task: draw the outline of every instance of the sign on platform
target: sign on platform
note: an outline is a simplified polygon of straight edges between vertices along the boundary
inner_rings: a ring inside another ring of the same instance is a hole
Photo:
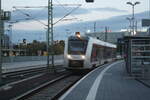
[[[150,19],[142,19],[142,27],[150,26]]]

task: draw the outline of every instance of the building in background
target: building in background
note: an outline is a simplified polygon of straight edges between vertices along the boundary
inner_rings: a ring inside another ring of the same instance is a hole
[[[87,36],[89,36],[99,39],[103,41],[106,41],[117,45],[117,54],[123,57],[124,55],[124,48],[125,50],[124,41],[124,37],[126,36],[130,36],[130,32],[126,31],[121,31],[123,32],[106,32],[108,33],[104,32],[100,32],[90,33],[86,33]],[[147,34],[149,33],[145,32],[138,31],[135,36],[144,36],[149,35]]]
[[[123,36],[128,36],[131,34],[129,32],[125,31],[121,32],[106,32],[108,33],[104,32],[100,32],[90,33],[86,33],[87,36],[89,36],[99,39],[103,41],[106,41],[112,43],[117,44],[118,40],[119,39],[125,37]],[[147,32],[137,32],[136,36],[137,35],[139,36],[143,36],[147,35]]]
[[[117,43],[117,40],[118,38],[122,38],[124,36],[129,34],[127,32],[107,32],[107,34],[105,32],[88,33],[85,35],[90,36],[99,39],[103,41],[105,41],[106,40],[108,42],[116,44]],[[106,35],[107,35],[107,36]],[[107,40],[106,39],[107,39]]]
[[[9,36],[7,34],[3,34],[2,37],[2,49],[9,49],[9,45],[10,41]]]

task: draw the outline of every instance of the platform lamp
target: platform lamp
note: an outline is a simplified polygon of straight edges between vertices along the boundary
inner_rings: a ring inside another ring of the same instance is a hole
[[[126,18],[129,22],[129,28],[130,32],[129,30],[130,34],[131,36],[131,27],[132,29],[131,23],[133,19],[128,17]]]
[[[134,22],[135,19],[134,14],[134,6],[138,4],[140,4],[140,2],[136,2],[132,3],[133,2],[129,2],[125,3],[128,4],[132,6],[132,31],[134,35],[134,25],[135,27]]]

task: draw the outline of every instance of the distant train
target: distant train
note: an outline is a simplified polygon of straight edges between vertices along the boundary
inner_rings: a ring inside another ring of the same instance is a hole
[[[90,37],[84,36],[80,36],[80,33],[77,32],[75,36],[69,36],[65,43],[64,58],[64,64],[66,69],[74,69],[72,70],[79,69],[91,69],[98,65],[104,64],[106,62],[112,61],[116,56],[116,45],[106,42]]]

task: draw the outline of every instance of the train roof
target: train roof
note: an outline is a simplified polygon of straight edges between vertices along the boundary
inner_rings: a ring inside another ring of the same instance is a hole
[[[94,43],[92,44],[95,44],[105,46],[113,48],[116,48],[116,45],[108,42],[105,42],[101,40],[94,38],[90,37],[90,41]]]
[[[85,40],[90,41],[94,44],[105,46],[113,48],[116,48],[116,45],[111,43],[105,42],[101,40],[91,37],[85,36],[81,36],[81,40]],[[76,36],[72,36],[68,37],[68,40],[76,40],[80,39]]]
[[[71,40],[75,40],[80,39],[76,36],[71,36],[67,39]],[[87,36],[81,36],[81,40],[89,40],[89,37]]]

